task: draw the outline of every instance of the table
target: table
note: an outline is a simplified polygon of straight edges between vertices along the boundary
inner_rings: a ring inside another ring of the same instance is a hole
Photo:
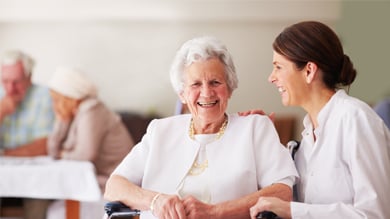
[[[79,201],[97,201],[101,200],[102,196],[97,180],[94,166],[91,162],[85,161],[63,160],[54,160],[46,155],[32,158],[8,157],[0,157],[0,197],[22,197],[31,198],[54,199],[62,199],[66,200],[66,219],[70,218],[75,219],[79,218]]]

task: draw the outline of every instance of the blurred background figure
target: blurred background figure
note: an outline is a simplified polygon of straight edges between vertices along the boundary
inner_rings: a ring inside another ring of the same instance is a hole
[[[3,155],[18,156],[25,156],[46,155],[46,142],[48,134],[51,132],[54,119],[54,114],[52,110],[52,102],[47,88],[37,85],[32,83],[32,72],[34,65],[34,60],[26,54],[17,50],[5,51],[1,60],[1,77],[0,100],[0,148]]]
[[[55,158],[78,160],[84,160],[92,162],[96,168],[99,185],[103,192],[106,181],[113,170],[129,152],[134,144],[133,139],[122,122],[120,117],[106,106],[98,99],[96,87],[83,73],[76,69],[63,67],[57,69],[49,82],[50,93],[52,97],[56,120],[53,131],[48,140],[48,151],[50,155]],[[103,206],[98,209],[102,212],[99,216],[103,215]],[[57,219],[60,215],[55,216]]]
[[[183,103],[182,101],[178,99],[175,106],[175,110],[174,115],[176,115],[190,113],[188,109],[187,104]]]
[[[52,110],[52,104],[48,89],[33,83],[32,78],[33,67],[35,63],[32,57],[21,51],[15,50],[8,50],[2,56],[1,61],[0,112],[0,156],[35,156],[47,154],[47,137],[52,130],[54,119],[54,114]],[[23,199],[22,201],[24,208],[25,219],[37,219],[44,218],[48,202],[49,201],[36,199]],[[2,200],[2,204],[11,206],[20,204],[20,199],[9,198]]]
[[[375,105],[374,109],[377,113],[383,120],[389,129],[390,127],[390,97],[386,98],[381,101],[376,105]]]

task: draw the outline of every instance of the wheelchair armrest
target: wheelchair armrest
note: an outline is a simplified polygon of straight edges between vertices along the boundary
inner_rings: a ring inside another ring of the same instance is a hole
[[[131,218],[140,214],[140,210],[134,209],[132,209],[121,202],[117,201],[113,201],[105,204],[104,208],[106,213],[109,217],[110,219],[117,218]]]
[[[274,213],[270,211],[262,211],[264,212],[260,212],[256,217],[256,219],[278,219],[279,217]]]

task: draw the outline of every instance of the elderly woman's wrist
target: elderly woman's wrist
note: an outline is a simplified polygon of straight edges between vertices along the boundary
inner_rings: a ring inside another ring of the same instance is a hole
[[[161,193],[157,193],[152,199],[151,203],[150,204],[150,210],[153,215],[156,215],[154,214],[155,208],[155,204],[158,198],[160,197]]]

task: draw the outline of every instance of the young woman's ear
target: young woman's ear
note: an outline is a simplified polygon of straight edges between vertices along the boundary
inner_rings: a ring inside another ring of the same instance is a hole
[[[311,83],[314,79],[317,73],[318,68],[317,65],[313,62],[308,62],[306,65],[306,81],[307,83]]]

